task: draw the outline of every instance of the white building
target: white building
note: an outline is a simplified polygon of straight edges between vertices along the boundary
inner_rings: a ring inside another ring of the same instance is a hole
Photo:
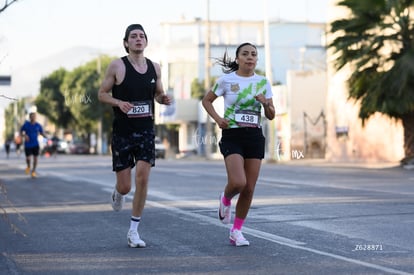
[[[303,113],[316,113],[324,110],[326,90],[326,80],[324,76],[326,69],[325,31],[326,27],[325,23],[269,21],[269,44],[266,45],[264,21],[210,21],[210,57],[207,62],[205,57],[206,45],[206,22],[198,19],[190,21],[168,22],[162,23],[163,35],[159,59],[162,67],[165,87],[175,99],[175,104],[170,107],[161,107],[160,114],[156,119],[157,125],[178,125],[176,135],[171,139],[178,144],[171,144],[181,153],[193,151],[203,154],[206,146],[211,145],[213,152],[217,152],[216,144],[220,137],[215,134],[220,132],[216,128],[210,136],[205,135],[205,126],[206,116],[198,101],[191,98],[191,84],[194,79],[204,80],[205,76],[206,63],[210,62],[210,74],[212,78],[222,75],[221,67],[214,64],[215,59],[222,57],[225,51],[233,58],[238,45],[244,42],[251,42],[257,46],[259,59],[256,69],[266,72],[266,57],[270,61],[272,82],[283,86],[275,86],[274,92],[275,96],[274,100],[279,116],[270,124],[265,118],[264,131],[268,138],[267,153],[269,158],[291,158],[290,148],[291,138],[299,140],[293,142],[296,152],[305,152],[307,142],[304,141],[305,125],[297,121],[303,121]],[[309,140],[312,140],[313,131],[308,131]],[[296,90],[300,92],[300,97],[293,96]],[[320,139],[319,144],[324,144],[324,135]],[[295,128],[293,132],[290,122],[294,123]],[[314,71],[317,73],[302,73]]]

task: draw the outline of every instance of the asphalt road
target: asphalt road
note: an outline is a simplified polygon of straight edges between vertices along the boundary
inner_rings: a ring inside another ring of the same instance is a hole
[[[147,248],[135,249],[127,248],[126,235],[129,226],[132,192],[129,196],[122,212],[113,212],[109,203],[109,197],[114,185],[114,175],[111,169],[111,158],[106,156],[60,156],[40,159],[37,180],[24,175],[24,160],[13,155],[11,159],[0,158],[0,216],[0,274],[365,274],[414,274],[414,172],[397,167],[374,168],[334,165],[319,162],[299,161],[288,164],[263,164],[253,203],[243,230],[251,246],[237,248],[228,243],[228,228],[217,220],[218,197],[227,179],[222,161],[204,161],[196,159],[178,160],[158,160],[152,171],[148,199],[140,227],[140,234],[147,244]]]

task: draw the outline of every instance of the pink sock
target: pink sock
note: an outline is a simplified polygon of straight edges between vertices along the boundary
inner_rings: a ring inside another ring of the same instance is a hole
[[[242,227],[245,220],[237,217],[235,217],[233,226],[231,230],[232,231],[237,230],[241,230]]]
[[[224,195],[222,198],[222,203],[226,206],[232,205],[231,204],[231,199],[228,198]]]

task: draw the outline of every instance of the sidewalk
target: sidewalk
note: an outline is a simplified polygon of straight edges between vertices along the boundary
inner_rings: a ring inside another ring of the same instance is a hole
[[[288,165],[309,166],[332,167],[355,168],[380,169],[393,168],[403,168],[399,162],[342,162],[335,162],[324,159],[302,159],[298,160],[293,160],[276,162],[266,161],[266,163],[273,163],[283,165]]]

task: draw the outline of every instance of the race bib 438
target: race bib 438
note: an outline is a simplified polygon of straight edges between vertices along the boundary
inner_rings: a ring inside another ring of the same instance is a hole
[[[246,127],[259,127],[260,119],[260,113],[258,112],[251,111],[247,110],[241,111],[240,110],[235,112],[235,120],[239,126]]]

